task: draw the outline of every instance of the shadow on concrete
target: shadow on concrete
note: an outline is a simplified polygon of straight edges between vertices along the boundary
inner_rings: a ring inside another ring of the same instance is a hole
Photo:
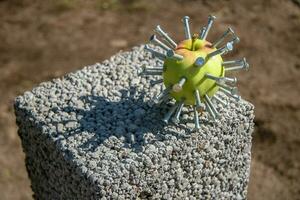
[[[142,151],[142,147],[146,144],[164,140],[168,137],[173,136],[177,137],[177,139],[186,137],[181,132],[189,133],[191,130],[181,125],[177,127],[182,131],[176,131],[175,125],[171,123],[167,125],[162,120],[163,116],[170,108],[172,104],[154,105],[150,106],[149,103],[144,101],[145,94],[141,93],[142,92],[137,93],[136,87],[132,87],[128,90],[119,90],[122,96],[120,101],[114,101],[110,100],[105,97],[92,95],[82,96],[79,98],[84,104],[86,108],[68,107],[62,108],[62,111],[68,113],[75,112],[77,117],[77,127],[71,128],[64,137],[65,139],[78,134],[88,133],[91,136],[83,136],[89,138],[77,146],[86,152],[94,152],[98,146],[104,143],[105,144],[108,138],[112,139],[113,136],[122,140],[123,147],[130,148],[137,152]],[[61,122],[65,124],[72,122],[67,120]],[[114,139],[117,143],[120,140]],[[115,145],[111,145],[113,149]]]

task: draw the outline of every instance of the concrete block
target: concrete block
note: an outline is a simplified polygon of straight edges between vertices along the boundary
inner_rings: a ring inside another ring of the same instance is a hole
[[[180,126],[172,124],[166,125],[161,121],[164,114],[172,104],[152,105],[150,100],[163,88],[159,85],[151,86],[149,81],[159,79],[155,77],[138,77],[139,70],[142,65],[155,66],[161,65],[161,61],[154,59],[139,46],[128,52],[120,53],[101,63],[85,67],[81,70],[51,81],[42,83],[31,91],[15,99],[15,111],[23,148],[26,155],[26,164],[35,199],[220,199],[245,199],[250,170],[251,150],[251,143],[253,128],[254,106],[244,100],[236,101],[220,94],[227,103],[227,106],[216,104],[222,117],[213,123],[204,112],[200,117],[201,128],[198,132],[193,131],[193,114],[191,108],[184,108]]]

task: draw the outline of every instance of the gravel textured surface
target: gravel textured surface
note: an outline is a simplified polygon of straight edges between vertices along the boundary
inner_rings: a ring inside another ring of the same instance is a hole
[[[161,85],[150,86],[151,80],[155,80],[160,77],[138,77],[139,70],[142,65],[153,66],[161,65],[160,61],[153,58],[140,47],[133,48],[130,52],[120,53],[99,64],[92,65],[58,79],[43,83],[30,92],[16,98],[15,109],[19,131],[26,157],[26,165],[31,180],[35,198],[42,199],[177,199],[244,199],[246,195],[250,167],[251,151],[251,141],[253,129],[253,105],[243,100],[238,102],[221,95],[229,105],[216,104],[222,118],[214,122],[210,121],[206,113],[200,116],[201,129],[197,132],[191,131],[194,126],[192,109],[188,107],[184,108],[181,124],[177,126],[173,124],[165,125],[161,120],[165,112],[169,109],[173,102],[159,106],[151,104],[151,99],[162,89]]]

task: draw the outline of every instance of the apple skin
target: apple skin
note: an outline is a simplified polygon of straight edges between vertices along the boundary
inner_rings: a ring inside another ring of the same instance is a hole
[[[175,92],[171,90],[170,95],[178,101],[185,99],[184,103],[188,105],[195,105],[195,97],[194,92],[197,88],[200,93],[201,101],[204,101],[204,95],[207,94],[210,98],[217,92],[219,88],[216,84],[214,80],[209,79],[205,77],[205,74],[208,73],[217,77],[224,77],[225,71],[222,65],[223,60],[221,56],[217,55],[209,59],[202,67],[198,67],[194,65],[195,61],[198,57],[206,58],[207,54],[217,49],[211,48],[211,43],[207,42],[208,41],[192,38],[194,39],[186,40],[180,42],[174,52],[185,57],[179,61],[171,58],[167,58],[164,62],[163,71],[163,78],[164,84],[167,88],[179,82],[182,77],[188,78],[187,79],[181,91]]]

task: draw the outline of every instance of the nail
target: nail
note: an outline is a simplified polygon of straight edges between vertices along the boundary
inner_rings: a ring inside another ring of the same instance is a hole
[[[163,68],[157,68],[159,67],[153,68],[147,68],[144,64],[142,67],[142,72],[138,75],[162,75],[163,71]]]
[[[162,103],[170,100],[171,99],[173,98],[168,95],[165,95],[158,103],[158,105],[162,104]]]
[[[147,68],[146,65],[144,65],[140,68],[142,68],[142,71],[138,74],[141,75],[162,75],[163,69],[164,68],[157,68],[159,67],[153,68]]]
[[[220,81],[225,83],[236,84],[237,82],[237,78],[235,77],[230,78],[232,77],[222,77]]]
[[[154,72],[148,71],[141,74],[145,75],[149,75],[156,76],[162,75],[162,72],[160,72],[152,71]]]
[[[204,106],[201,102],[200,94],[198,90],[196,89],[194,93],[196,104],[197,109],[199,109],[204,110]]]
[[[220,98],[215,94],[213,97],[213,98],[224,106],[225,106],[228,104]]]
[[[163,69],[164,68],[156,67],[147,68],[145,66],[145,69],[144,67],[145,71],[161,71],[162,73]]]
[[[232,94],[237,94],[237,87],[233,87],[223,84],[222,84],[218,82],[216,82],[216,86],[217,85],[222,88],[228,91]]]
[[[180,118],[179,120],[182,110],[182,109],[184,105],[184,100],[182,100],[179,105],[176,111],[175,115],[173,119],[173,122],[177,124],[178,123],[180,122]]]
[[[176,54],[173,50],[169,50],[168,52],[167,50],[167,57],[172,58],[179,61],[183,60],[184,57],[182,55]]]
[[[202,41],[205,33],[206,27],[202,27],[199,34],[199,37]]]
[[[171,108],[166,114],[163,119],[163,120],[167,125],[168,123],[170,118],[175,111],[178,106],[179,106],[179,102],[176,102],[175,105],[174,104]]]
[[[207,97],[209,96],[205,94],[204,96],[205,100],[208,104],[211,110],[214,114],[215,117],[218,118],[219,118],[219,114],[214,105],[211,101],[209,97]]]
[[[163,83],[163,79],[158,79],[160,80],[152,80],[150,81],[150,85],[153,86],[157,84]]]
[[[243,59],[243,63],[245,70],[249,70],[249,64],[247,62],[245,56]]]
[[[236,94],[233,94],[229,91],[223,88],[219,88],[219,90],[229,97],[233,98],[238,101],[242,98],[238,95]]]
[[[217,77],[207,73],[206,72],[205,77],[211,79],[215,81],[219,81],[220,79],[220,77]]]
[[[194,65],[197,67],[202,67],[205,63],[205,59],[201,57],[198,57],[195,61]]]
[[[210,116],[214,121],[216,119],[215,115],[206,101],[204,102],[205,106],[205,107],[207,111],[210,115]]]
[[[224,40],[227,36],[228,35],[231,33],[232,34],[234,34],[234,30],[233,32],[232,28],[229,27],[227,30],[227,31],[224,32],[222,36],[218,39],[217,38],[217,42],[216,40],[212,45],[213,48],[217,48]]]
[[[184,77],[182,77],[179,82],[173,85],[172,90],[175,92],[180,92],[181,91],[183,86],[187,79]]]
[[[171,87],[167,87],[169,88],[164,89],[160,94],[155,97],[154,96],[153,102],[158,104],[162,102],[167,96],[168,98],[169,93],[171,89]]]
[[[229,66],[227,65],[233,66],[231,65],[237,66],[235,65],[240,65],[243,60],[244,59],[238,59],[240,60],[236,60],[226,61],[222,62],[223,67],[224,66]]]
[[[218,55],[222,55],[227,53],[232,50],[233,50],[233,44],[230,42],[228,42],[225,46],[219,49],[218,49],[213,52],[209,53],[206,58],[207,59],[208,59],[214,56]]]
[[[156,35],[152,35],[150,38],[150,42],[161,47],[162,48],[167,51],[172,49],[170,49],[170,48],[158,39],[157,39]]]
[[[167,42],[172,48],[176,48],[177,46],[176,42],[169,37],[167,33],[163,31],[159,25],[157,25],[155,31],[165,39],[166,42],[167,40]]]
[[[235,44],[239,43],[240,41],[239,36],[238,38],[235,34],[233,39],[229,41],[230,43]]]
[[[209,31],[211,28],[213,23],[216,18],[215,16],[211,15],[209,15],[208,18],[208,23],[206,27],[206,29],[203,35],[203,38],[201,39],[205,40],[207,36]]]
[[[231,61],[226,61],[221,64],[224,66],[229,65],[229,67],[225,67],[225,71],[233,71],[242,69],[247,70],[249,70],[249,65],[246,60],[246,58],[242,58],[244,59]]]
[[[161,71],[162,73],[163,69],[162,67],[153,67],[149,68],[148,66],[148,69],[144,63],[142,66],[143,72],[150,71]]]
[[[223,81],[224,83],[228,82],[232,84],[235,84],[237,82],[237,78],[233,77],[235,78],[223,77],[217,77],[207,73],[206,72],[205,77],[206,77],[215,81],[218,81],[222,83]]]
[[[185,38],[187,39],[191,39],[191,36],[189,24],[189,19],[191,19],[187,16],[184,16],[182,20],[184,24],[184,28]]]
[[[151,48],[147,45],[145,45],[144,49],[151,53],[152,55],[158,58],[163,61],[165,60],[167,56],[164,54],[154,50],[154,49]]]
[[[196,106],[193,107],[194,112],[194,116],[195,130],[196,130],[200,129],[199,118],[198,112]]]
[[[147,68],[145,69],[152,71],[150,70],[157,71],[163,71],[163,68],[161,67],[152,67],[151,68]]]

